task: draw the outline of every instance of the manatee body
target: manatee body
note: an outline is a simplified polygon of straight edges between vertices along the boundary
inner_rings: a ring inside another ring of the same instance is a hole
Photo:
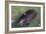
[[[29,25],[31,22],[31,20],[35,18],[37,14],[35,10],[29,10],[27,11],[21,16],[17,22],[17,26],[21,27],[25,27]]]

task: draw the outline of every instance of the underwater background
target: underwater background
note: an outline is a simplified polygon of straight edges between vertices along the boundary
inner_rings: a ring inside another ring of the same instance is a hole
[[[21,6],[12,6],[11,11],[12,13],[11,14],[12,18],[11,16],[12,21],[11,25],[12,23],[11,27],[12,25],[12,28],[18,28],[16,25],[17,22],[16,22],[20,17],[21,15],[25,13],[25,11],[29,10],[30,9],[34,9],[37,13],[37,17],[36,15],[35,19],[33,19],[29,25],[26,27],[40,27],[41,25],[40,26],[41,22],[40,19],[41,21],[41,8],[39,7],[33,7]]]

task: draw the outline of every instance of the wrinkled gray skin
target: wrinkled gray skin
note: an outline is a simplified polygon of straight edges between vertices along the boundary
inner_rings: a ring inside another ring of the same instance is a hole
[[[17,26],[22,27],[28,26],[31,22],[31,21],[36,15],[37,14],[33,11],[31,14],[30,12],[31,11],[33,10],[28,10],[30,11],[25,13],[20,17],[20,18],[17,23]]]

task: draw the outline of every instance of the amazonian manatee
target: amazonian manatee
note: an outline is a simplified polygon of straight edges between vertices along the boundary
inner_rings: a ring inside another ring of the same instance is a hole
[[[18,20],[17,22],[17,26],[20,27],[24,27],[28,26],[31,22],[31,20],[35,18],[37,14],[37,13],[34,9],[30,9],[30,10],[25,11],[24,15],[23,13],[22,15]]]

